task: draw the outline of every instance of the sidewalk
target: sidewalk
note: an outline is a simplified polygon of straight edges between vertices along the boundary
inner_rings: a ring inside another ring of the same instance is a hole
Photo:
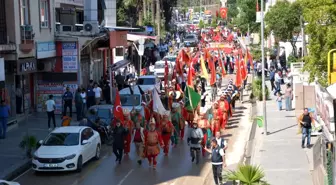
[[[309,163],[311,157],[312,149],[301,149],[301,134],[297,134],[298,130],[297,121],[294,110],[289,112],[284,110],[279,111],[273,93],[270,93],[270,98],[267,102],[266,116],[267,120],[267,127],[268,135],[266,136],[262,134],[265,128],[257,128],[256,135],[256,146],[255,146],[252,158],[252,164],[259,165],[264,170],[266,181],[272,185],[304,185],[313,185],[312,180]],[[258,115],[262,115],[262,102],[258,102]],[[314,138],[312,138],[311,144],[314,144]],[[285,107],[284,100],[283,102],[283,110]]]
[[[25,156],[24,151],[19,148],[19,144],[23,138],[26,134],[35,136],[39,140],[44,139],[48,134],[47,117],[45,113],[35,113],[32,115],[28,116],[28,118],[14,125],[10,126],[6,139],[0,141],[0,149],[1,147],[0,154],[0,179],[10,179],[16,176],[30,168],[30,161]],[[56,122],[57,126],[61,126],[61,116],[56,114]]]

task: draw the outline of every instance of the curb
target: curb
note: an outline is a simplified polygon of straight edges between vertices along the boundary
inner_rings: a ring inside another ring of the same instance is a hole
[[[5,171],[9,171],[7,172],[6,172],[0,176],[0,179],[4,179],[5,180],[10,181],[21,175],[21,174],[25,172],[31,168],[31,159],[25,159],[23,163],[21,164],[14,165],[10,168]]]
[[[257,129],[257,125],[255,120],[253,119],[256,114],[257,114],[257,109],[258,105],[255,101],[255,103],[251,103],[251,115],[250,115],[252,119],[251,122],[252,125],[251,125],[248,138],[250,138],[249,139],[246,144],[245,149],[244,155],[243,156],[242,163],[247,164],[251,164],[252,155],[254,150],[255,142],[255,138]]]

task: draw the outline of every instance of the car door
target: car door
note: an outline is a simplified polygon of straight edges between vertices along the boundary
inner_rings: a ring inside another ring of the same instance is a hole
[[[89,159],[90,159],[95,156],[97,143],[97,137],[95,137],[94,132],[92,128],[87,128],[87,132],[88,132],[89,139],[88,139],[90,147],[88,148],[90,148]]]
[[[90,156],[90,154],[91,150],[90,152],[91,147],[90,149],[91,144],[90,144],[88,128],[86,128],[82,130],[81,135],[81,146],[82,150],[83,162],[84,163],[88,160]],[[89,142],[87,144],[83,144],[83,141],[86,140]]]

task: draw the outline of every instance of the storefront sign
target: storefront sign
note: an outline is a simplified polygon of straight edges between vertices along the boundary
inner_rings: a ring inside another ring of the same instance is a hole
[[[39,42],[35,45],[37,45],[37,59],[49,58],[57,56],[56,55],[56,51],[55,42],[51,41],[49,42]]]
[[[26,58],[24,59],[19,59],[17,65],[18,70],[17,73],[20,74],[24,74],[33,73],[37,71],[37,62],[36,58]]]
[[[67,43],[62,43],[62,56],[63,68],[63,72],[73,73],[78,71],[78,54],[77,43],[75,42],[65,42]]]

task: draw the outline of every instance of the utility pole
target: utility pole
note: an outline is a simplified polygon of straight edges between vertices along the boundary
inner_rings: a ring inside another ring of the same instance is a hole
[[[262,60],[262,84],[263,102],[263,119],[264,123],[265,135],[267,135],[267,126],[266,109],[266,92],[265,75],[265,63],[264,38],[264,0],[261,0],[261,42]]]
[[[303,57],[307,55],[306,44],[306,40],[304,28],[305,27],[304,22],[303,16],[301,14],[300,19],[301,30],[302,40],[302,56],[299,57]]]

